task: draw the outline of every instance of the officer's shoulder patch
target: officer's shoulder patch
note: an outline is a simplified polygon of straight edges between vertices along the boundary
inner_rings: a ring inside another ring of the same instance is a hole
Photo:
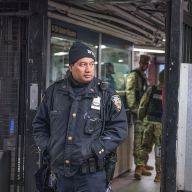
[[[113,95],[111,99],[118,111],[121,111],[122,104],[121,99],[119,95]]]

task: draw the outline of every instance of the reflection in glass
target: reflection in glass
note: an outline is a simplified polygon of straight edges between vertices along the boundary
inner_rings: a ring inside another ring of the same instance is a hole
[[[109,82],[111,87],[115,88],[117,91],[121,91],[125,90],[126,81],[127,75],[130,71],[131,69],[131,52],[126,49],[121,49],[115,48],[107,47],[104,49],[102,49],[101,76],[102,79]]]
[[[122,49],[109,47],[105,47],[107,48],[102,49],[101,75],[101,79],[105,81],[109,82],[111,88],[114,88],[119,95],[120,95],[125,106],[126,108],[126,100],[125,96],[127,76],[128,74],[131,70],[131,64],[132,56],[131,58],[132,52],[127,49]]]

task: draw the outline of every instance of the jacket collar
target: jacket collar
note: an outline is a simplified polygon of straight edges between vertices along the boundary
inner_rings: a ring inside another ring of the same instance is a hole
[[[96,78],[94,77],[92,81],[89,84],[86,89],[85,93],[80,96],[87,97],[94,97],[98,95],[98,82]],[[74,88],[72,87],[70,82],[68,78],[67,78],[65,79],[64,79],[62,83],[61,84],[61,85],[58,90],[62,92],[64,93],[62,94],[69,95],[70,95],[74,97],[74,95],[75,95],[73,90]]]

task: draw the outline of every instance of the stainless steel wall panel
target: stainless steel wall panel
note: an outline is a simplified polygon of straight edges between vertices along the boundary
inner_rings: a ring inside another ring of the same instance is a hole
[[[191,77],[192,71],[192,64],[184,63],[182,63],[180,69],[180,76],[179,97],[179,116],[178,125],[177,152],[177,189],[180,190],[188,191],[192,191],[192,184],[191,180],[192,176],[192,117],[192,96],[191,98],[192,92],[192,75]]]

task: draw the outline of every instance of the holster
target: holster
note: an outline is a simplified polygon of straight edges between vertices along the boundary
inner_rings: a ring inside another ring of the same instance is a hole
[[[54,189],[49,187],[49,179],[51,172],[48,166],[49,165],[44,164],[34,175],[35,177],[36,189],[40,192],[54,192]]]
[[[109,185],[112,180],[114,175],[115,167],[117,160],[117,155],[116,151],[111,152],[109,155],[108,154],[105,161],[105,165],[106,177],[107,186],[109,186]]]
[[[46,158],[46,161],[44,156],[43,155],[42,160],[43,162],[41,167],[35,172],[34,177],[35,175],[35,180],[36,188],[38,191],[39,192],[55,192],[56,190],[56,185],[53,186],[52,183],[53,183],[52,178],[52,174],[49,162]]]

